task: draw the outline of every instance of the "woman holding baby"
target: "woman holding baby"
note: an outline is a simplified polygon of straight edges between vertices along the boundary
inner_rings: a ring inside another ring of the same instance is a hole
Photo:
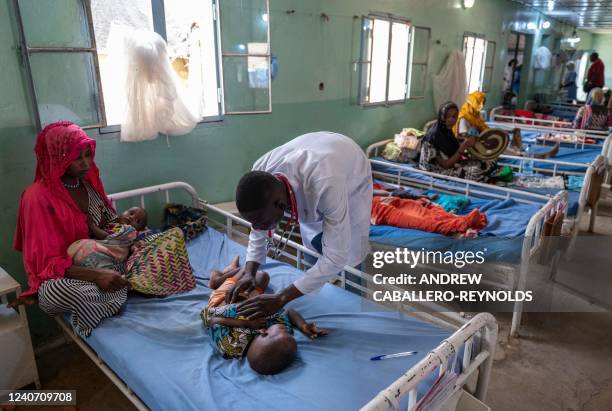
[[[75,265],[67,252],[68,247],[77,240],[89,238],[92,229],[116,218],[116,213],[106,194],[94,159],[96,144],[80,127],[69,122],[57,122],[47,126],[38,134],[35,149],[37,163],[34,183],[25,190],[21,197],[13,247],[23,253],[23,261],[28,280],[29,289],[20,295],[14,305],[22,303],[31,304],[38,302],[41,309],[51,315],[67,312],[71,313],[71,323],[81,335],[88,336],[102,319],[115,315],[127,299],[127,280],[118,272],[110,269],[90,268]]]

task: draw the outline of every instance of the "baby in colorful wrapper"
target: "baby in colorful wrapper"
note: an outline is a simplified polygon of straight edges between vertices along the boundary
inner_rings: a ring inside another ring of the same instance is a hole
[[[68,248],[67,253],[73,260],[74,264],[85,267],[110,269],[123,273],[125,262],[140,233],[146,230],[147,222],[147,211],[140,207],[132,207],[110,222],[103,223],[101,228],[89,221],[90,235],[94,238],[79,240],[73,243]]]
[[[208,304],[201,312],[201,316],[211,337],[211,342],[223,357],[227,359],[239,359],[246,356],[252,369],[261,374],[270,375],[279,373],[291,364],[297,352],[297,344],[293,335],[293,327],[312,338],[327,335],[328,331],[319,328],[313,323],[307,323],[301,315],[293,309],[283,310],[269,317],[253,320],[249,320],[237,314],[237,304],[226,304],[225,299],[226,293],[243,275],[237,255],[232,261],[222,272],[212,270],[208,286],[214,290],[209,298]],[[265,272],[260,271],[256,273],[255,282],[256,288],[248,295],[241,295],[241,301],[263,293],[269,282],[269,275]]]
[[[118,218],[106,223],[102,223],[102,227],[96,225],[91,222],[88,222],[91,236],[98,240],[102,240],[106,239],[110,236],[114,237],[118,234],[126,231],[126,226],[130,226],[138,233],[146,230],[148,216],[146,210],[141,207],[132,207],[124,211]],[[128,229],[127,229],[127,231],[133,231]]]

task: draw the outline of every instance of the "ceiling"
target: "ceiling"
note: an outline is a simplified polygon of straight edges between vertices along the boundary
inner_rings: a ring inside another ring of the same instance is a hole
[[[612,32],[612,0],[554,0],[551,11],[549,8],[549,0],[520,0],[519,3],[536,8],[552,18],[562,21],[586,30],[599,31],[607,31]]]

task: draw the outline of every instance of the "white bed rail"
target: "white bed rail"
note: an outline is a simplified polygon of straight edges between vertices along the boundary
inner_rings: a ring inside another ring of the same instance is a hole
[[[129,190],[112,194],[108,196],[115,208],[117,201],[138,197],[140,200],[141,207],[145,208],[145,196],[149,194],[161,192],[165,193],[165,199],[166,203],[170,203],[170,190],[183,190],[191,197],[192,207],[199,207],[199,198],[196,190],[190,185],[184,182],[170,182],[163,184]]]
[[[605,139],[610,135],[609,131],[604,131],[577,129],[567,126],[572,124],[566,121],[529,118],[503,114],[499,114],[500,111],[505,110],[501,105],[492,109],[488,121],[501,124],[510,124],[514,125],[518,128],[536,130],[548,132],[566,133],[575,134],[581,137],[584,137],[596,139]]]
[[[401,186],[404,183],[409,183],[422,188],[432,189],[452,193],[462,193],[465,197],[478,196],[482,196],[492,198],[505,199],[514,198],[516,201],[526,203],[540,203],[548,201],[550,197],[546,195],[528,192],[516,189],[478,182],[473,181],[426,171],[417,168],[399,164],[394,164],[384,161],[370,159],[371,164],[394,168],[394,173],[373,170],[373,175],[376,176],[394,180],[396,184]],[[430,177],[430,179],[420,179],[404,175],[405,172],[416,173],[421,175]]]
[[[529,158],[520,156],[508,155],[503,154],[499,157],[503,160],[498,163],[522,170],[525,161],[533,161],[539,163],[552,164],[552,175],[554,176],[558,174],[567,175],[577,174],[576,175],[584,174],[588,167],[588,163],[581,163],[564,161],[552,159],[541,159]],[[387,139],[372,144],[367,147],[365,151],[367,157],[378,156],[379,150],[380,148],[393,141],[393,139]],[[584,168],[584,171],[565,171],[559,168],[565,166],[569,166],[579,168]],[[602,152],[608,153],[610,140],[611,139],[607,139],[604,144]],[[519,162],[519,164],[505,163],[504,164],[503,159],[510,160],[515,160]],[[536,171],[541,171],[547,173],[551,173],[550,169],[537,168]]]
[[[531,157],[527,157],[510,155],[503,155],[499,156],[498,164],[515,168],[521,173],[526,162],[531,162],[545,164],[551,164],[553,169],[548,169],[540,167],[535,167],[534,170],[545,174],[552,174],[552,176],[561,175],[584,175],[589,167],[590,163],[580,163],[557,160],[549,158],[545,159],[539,159]],[[560,169],[565,166],[566,167],[572,167],[581,169],[581,171],[571,171]],[[518,164],[505,162],[504,160],[514,160],[518,162]]]
[[[448,363],[453,359],[457,362],[457,354],[463,345],[462,371],[455,383],[451,395],[458,391],[463,386],[470,375],[480,368],[476,395],[481,401],[485,400],[497,341],[498,327],[495,319],[490,313],[479,313],[455,333],[443,342],[403,375],[381,392],[360,410],[365,411],[371,411],[400,410],[400,399],[408,395],[408,411],[415,410],[417,403],[417,388],[420,382],[436,372],[440,375],[448,369],[455,368]],[[479,333],[482,337],[480,341],[480,351],[472,360],[471,356],[475,338]]]

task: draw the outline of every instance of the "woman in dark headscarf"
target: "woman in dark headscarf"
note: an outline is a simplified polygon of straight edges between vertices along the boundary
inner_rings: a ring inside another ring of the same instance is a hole
[[[476,181],[485,181],[496,167],[495,163],[490,161],[470,160],[464,158],[464,152],[475,144],[475,136],[469,136],[460,142],[454,134],[453,129],[457,121],[459,113],[457,105],[451,101],[440,105],[437,123],[430,128],[422,143],[419,164],[419,168],[436,173],[458,177]]]
[[[51,315],[67,312],[71,314],[71,323],[81,335],[88,336],[101,320],[117,313],[127,299],[127,281],[116,271],[75,266],[67,253],[68,246],[77,240],[86,239],[92,226],[98,226],[115,218],[115,211],[105,193],[94,158],[96,143],[79,127],[69,122],[57,122],[49,125],[38,134],[35,150],[37,163],[35,181],[22,193],[13,248],[22,252],[29,288],[12,305],[38,303],[41,309]]]

